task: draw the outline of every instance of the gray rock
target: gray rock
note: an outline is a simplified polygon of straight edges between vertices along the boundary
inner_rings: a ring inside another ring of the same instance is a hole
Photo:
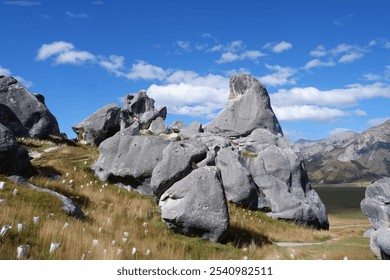
[[[168,133],[168,127],[167,125],[161,117],[156,118],[158,119],[153,120],[149,128],[149,130],[153,135],[157,135],[164,134]]]
[[[1,124],[0,125],[0,173],[8,175],[17,174],[23,174],[27,172],[32,168],[31,163],[29,158],[28,151],[24,148],[19,146],[14,135],[8,128]]]
[[[72,127],[73,130],[77,135],[79,142],[85,144],[89,144],[97,146],[106,139],[112,136],[120,130],[119,119],[119,115],[122,109],[117,105],[113,104],[109,104],[98,110],[84,120],[80,123]]]
[[[129,127],[123,129],[116,133],[124,136],[126,135],[131,136],[140,135],[140,125],[138,121],[134,121]]]
[[[3,104],[0,104],[0,123],[3,124],[12,131],[13,134],[19,137],[29,137],[29,131],[25,128],[16,115],[9,107]]]
[[[10,123],[9,123],[3,119],[1,121],[5,127],[9,125],[11,130],[18,136],[24,137],[27,130],[29,136],[35,138],[46,138],[50,135],[61,136],[56,118],[51,113],[44,103],[44,99],[42,95],[33,95],[15,79],[11,77],[0,76],[0,104],[1,104],[9,109],[6,115],[11,117]],[[14,113],[10,114],[9,110]],[[18,126],[22,123],[22,127]]]
[[[245,164],[251,174],[254,181],[264,196],[260,196],[262,208],[270,208],[271,212],[267,214],[274,218],[293,221],[298,224],[312,226],[321,229],[328,229],[329,225],[325,207],[318,195],[311,187],[306,171],[304,167],[303,158],[298,149],[293,146],[287,139],[273,134],[269,131],[265,129],[255,129],[250,136],[240,139],[241,154],[245,160]]]
[[[162,153],[164,149],[170,142],[157,136],[136,136],[122,135],[119,133],[107,139],[100,144],[99,149],[99,157],[92,167],[98,177],[104,181],[108,180],[114,182],[130,186],[139,192],[144,194],[153,195],[153,192],[150,187],[150,180],[154,168],[162,159]]]
[[[85,217],[84,214],[78,205],[69,198],[59,193],[49,189],[38,187],[32,184],[26,179],[22,177],[14,175],[9,177],[10,180],[18,184],[24,185],[28,187],[33,190],[47,193],[59,199],[60,199],[63,204],[62,209],[70,216],[75,217],[79,219],[83,219]]]
[[[173,231],[190,236],[198,236],[215,242],[221,239],[221,238],[228,228],[229,224],[229,216],[225,196],[221,182],[219,172],[216,167],[204,167],[195,170],[183,179],[177,182],[163,194],[159,203],[162,218]]]
[[[271,107],[269,95],[267,91],[260,82],[251,76],[246,74],[239,74],[234,76],[230,80],[230,93],[227,107],[219,114],[217,118],[205,126],[204,130],[215,134],[232,137],[245,136],[249,135],[255,128],[264,128],[270,131],[271,133],[283,135],[283,133],[279,123]]]
[[[182,130],[186,128],[186,124],[181,120],[178,120],[174,122],[170,127],[173,132],[178,133]]]
[[[188,127],[181,130],[179,134],[182,139],[188,139],[197,134],[201,132],[203,132],[202,124],[196,121],[192,123],[188,126]]]
[[[222,181],[226,196],[228,200],[246,208],[253,209],[257,209],[258,205],[258,192],[257,187],[253,181],[249,171],[243,166],[243,160],[238,153],[234,153],[231,148],[221,148],[218,152],[215,162],[216,166],[221,172]]]
[[[362,200],[361,205],[362,212],[367,216],[371,223],[374,229],[378,229],[383,226],[390,227],[390,178],[388,177],[378,180],[367,187],[364,200]]]
[[[140,119],[139,117],[139,121],[141,124],[141,128],[144,129],[148,129],[150,126],[153,120],[154,120],[160,117],[164,120],[165,120],[167,112],[166,107],[161,108],[160,110],[148,111],[141,115]]]
[[[390,228],[388,227],[382,227],[377,231],[376,238],[376,242],[380,251],[381,258],[384,260],[390,260]]]
[[[185,140],[187,141],[172,142],[165,148],[162,154],[163,156],[162,160],[157,164],[153,171],[151,179],[151,186],[157,198],[161,198],[159,197],[176,182],[188,175],[196,166],[196,164],[205,158],[208,150],[206,146],[202,142],[194,140]]]

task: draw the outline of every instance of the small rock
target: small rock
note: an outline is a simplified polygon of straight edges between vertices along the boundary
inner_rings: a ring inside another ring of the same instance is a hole
[[[5,186],[5,182],[1,181],[0,182],[0,190],[4,190]]]
[[[1,229],[0,234],[1,237],[4,237],[5,235],[12,227],[8,225],[4,225]]]
[[[49,251],[50,254],[55,252],[58,248],[60,245],[60,243],[52,242],[54,243],[51,243]]]
[[[30,250],[30,246],[28,245],[20,245],[22,246],[18,246],[17,251],[17,259],[23,259],[28,258],[28,257]]]

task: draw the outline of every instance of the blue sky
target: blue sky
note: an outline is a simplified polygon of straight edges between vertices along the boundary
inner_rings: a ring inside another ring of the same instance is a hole
[[[338,0],[318,1],[256,0],[172,1],[106,1],[8,1],[0,0],[1,35],[0,52],[0,74],[15,76],[32,91],[44,94],[49,107],[59,121],[61,130],[74,137],[71,127],[108,103],[120,103],[124,95],[144,89],[155,99],[157,107],[168,106],[167,124],[181,118],[188,123],[197,120],[206,124],[225,106],[229,92],[229,77],[235,73],[245,72],[257,77],[266,87],[271,97],[272,105],[286,135],[293,141],[299,138],[320,139],[348,129],[359,132],[390,118],[390,1],[382,0],[360,1]]]

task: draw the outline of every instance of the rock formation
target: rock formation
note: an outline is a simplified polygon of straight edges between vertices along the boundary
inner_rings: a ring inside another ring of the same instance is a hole
[[[371,237],[370,244],[373,253],[378,257],[384,259],[390,259],[390,177],[385,177],[373,183],[367,187],[364,200],[362,200],[361,205],[362,212],[367,216],[371,223],[373,228],[369,233],[369,237]]]
[[[311,180],[318,183],[341,183],[359,181],[373,181],[381,178],[390,176],[390,120],[378,126],[373,127],[361,133],[348,132],[334,136],[330,138],[318,141],[311,141],[311,142],[300,140],[296,144],[301,150],[306,159],[307,167]]]
[[[0,123],[0,173],[8,175],[18,174],[19,175],[26,173],[31,167],[30,159],[28,153],[27,149],[19,146],[13,133],[6,127]]]
[[[192,236],[196,236],[215,241],[220,240],[228,226],[228,220],[226,200],[247,208],[267,211],[269,216],[273,218],[286,220],[320,229],[329,229],[325,206],[310,185],[300,152],[286,139],[282,136],[282,131],[270,105],[269,97],[264,87],[253,77],[241,74],[231,78],[231,92],[228,105],[214,121],[207,125],[204,132],[201,123],[195,122],[186,128],[178,123],[171,130],[161,131],[166,129],[162,122],[163,117],[156,117],[147,126],[149,135],[142,132],[146,124],[143,120],[146,113],[151,116],[161,112],[154,109],[153,103],[143,91],[134,97],[126,97],[125,111],[140,123],[136,125],[141,131],[140,135],[134,135],[134,128],[128,127],[102,142],[99,147],[99,157],[93,167],[100,179],[125,184],[130,188],[145,194],[152,195],[159,204],[163,220],[175,231]]]
[[[152,134],[156,135],[163,134],[168,132],[168,128],[164,121],[168,110],[164,107],[159,110],[155,109],[154,104],[155,103],[154,99],[148,97],[145,91],[141,91],[133,95],[127,95],[124,99],[124,107],[122,110],[118,105],[112,104],[108,105],[98,110],[80,123],[72,127],[75,132],[80,143],[98,146],[102,142],[120,131],[127,135],[140,135],[141,131],[145,131],[146,134]]]
[[[56,118],[51,113],[45,104],[45,100],[43,96],[39,94],[33,95],[15,79],[12,77],[0,76],[0,123],[7,127],[18,137],[22,137],[29,136],[33,138],[46,138],[50,135],[61,136]]]
[[[260,82],[250,75],[244,74],[240,74],[230,78],[230,94],[227,106],[219,115],[215,120],[205,126],[205,131],[211,132],[219,135],[236,137],[249,135],[255,128],[264,128],[270,131],[271,133],[283,135],[283,133],[279,123],[270,105],[270,99],[267,91]]]
[[[119,122],[119,116],[121,109],[118,105],[110,104],[98,110],[80,123],[72,127],[73,131],[77,134],[79,142],[83,144],[89,144],[98,146],[101,142],[117,133],[120,129]]]

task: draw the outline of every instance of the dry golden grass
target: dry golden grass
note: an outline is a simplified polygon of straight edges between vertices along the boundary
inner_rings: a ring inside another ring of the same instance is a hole
[[[159,209],[152,199],[134,192],[129,192],[114,185],[98,181],[89,168],[99,155],[95,147],[77,145],[71,142],[63,143],[54,138],[50,141],[40,141],[25,139],[19,141],[29,149],[42,153],[41,157],[32,161],[38,172],[29,179],[35,185],[51,189],[70,197],[79,204],[86,216],[82,221],[67,216],[61,209],[61,204],[59,200],[47,194],[33,191],[23,186],[17,186],[2,176],[0,180],[6,181],[6,189],[0,192],[0,198],[6,198],[7,202],[0,206],[0,227],[5,224],[14,226],[6,236],[0,238],[0,259],[15,259],[17,246],[27,244],[31,245],[29,259],[185,259],[289,259],[293,249],[296,259],[321,259],[325,253],[328,259],[340,259],[350,250],[349,258],[372,258],[368,244],[368,240],[361,237],[363,228],[350,229],[346,228],[323,231],[305,228],[285,222],[272,220],[263,213],[245,210],[229,203],[229,209],[231,224],[230,229],[221,243],[213,243],[197,238],[191,238],[173,233],[160,218]],[[322,242],[334,238],[339,239],[320,245],[292,248],[278,247],[272,242]],[[330,217],[335,224],[341,225],[352,222],[344,217]],[[53,253],[49,253],[50,243],[60,243],[59,248]],[[22,233],[17,233],[17,223],[23,223],[27,226]],[[32,216],[40,216],[39,224],[33,224]],[[12,196],[13,188],[19,188],[17,196]],[[49,179],[48,175],[60,175],[58,179]],[[56,148],[48,153],[43,151],[48,148]],[[134,247],[137,253],[132,253]]]

